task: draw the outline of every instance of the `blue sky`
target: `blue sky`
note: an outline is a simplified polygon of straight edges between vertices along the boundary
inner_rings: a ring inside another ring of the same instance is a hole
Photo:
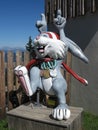
[[[35,26],[36,21],[41,19],[41,13],[44,13],[44,0],[0,0],[0,48],[5,46],[12,47],[24,47],[28,41],[30,35],[31,36],[33,40],[39,33],[36,27]]]

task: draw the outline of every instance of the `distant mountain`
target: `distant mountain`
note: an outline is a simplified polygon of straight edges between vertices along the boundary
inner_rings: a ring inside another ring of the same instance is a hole
[[[11,51],[16,52],[18,50],[25,51],[26,49],[22,47],[9,47],[5,46],[7,47],[1,47],[0,50],[6,51],[4,52]]]
[[[21,47],[6,47],[8,46],[0,48],[0,51],[4,51],[5,53],[5,62],[7,62],[7,53],[8,51],[12,51],[14,55],[13,56],[13,61],[16,61],[16,55],[15,54],[18,50],[22,52],[23,54],[26,49]],[[23,56],[22,59],[23,61]]]

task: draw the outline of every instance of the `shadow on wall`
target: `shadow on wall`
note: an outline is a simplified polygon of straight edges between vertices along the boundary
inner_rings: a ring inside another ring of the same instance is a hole
[[[86,86],[86,87],[82,85],[77,81],[73,78],[72,77],[71,84],[71,105],[78,106],[80,106],[84,108],[84,110],[86,110],[94,114],[97,114],[98,116],[98,71],[97,73],[98,67],[98,31],[97,31],[87,47],[86,48],[84,52],[86,56],[87,56],[89,60],[89,64],[87,65],[83,63],[79,60],[74,57],[72,59],[72,66],[73,70],[79,74],[80,75],[84,77],[88,80],[88,86]]]

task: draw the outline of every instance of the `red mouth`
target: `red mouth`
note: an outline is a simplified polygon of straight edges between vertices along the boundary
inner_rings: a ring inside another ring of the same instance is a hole
[[[44,53],[44,48],[46,47],[42,46],[38,48],[37,48],[40,53]]]

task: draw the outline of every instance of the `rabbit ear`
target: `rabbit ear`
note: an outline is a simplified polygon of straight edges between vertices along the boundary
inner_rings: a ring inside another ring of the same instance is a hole
[[[48,31],[47,30],[47,23],[45,17],[45,15],[43,14],[41,14],[41,20],[39,20],[36,22],[36,26],[38,29],[38,30],[40,33]]]
[[[72,54],[80,59],[86,63],[88,63],[89,62],[87,57],[86,57],[81,49],[76,43],[69,39],[70,38],[65,37],[64,43],[65,42],[66,42],[68,46],[68,49]]]

